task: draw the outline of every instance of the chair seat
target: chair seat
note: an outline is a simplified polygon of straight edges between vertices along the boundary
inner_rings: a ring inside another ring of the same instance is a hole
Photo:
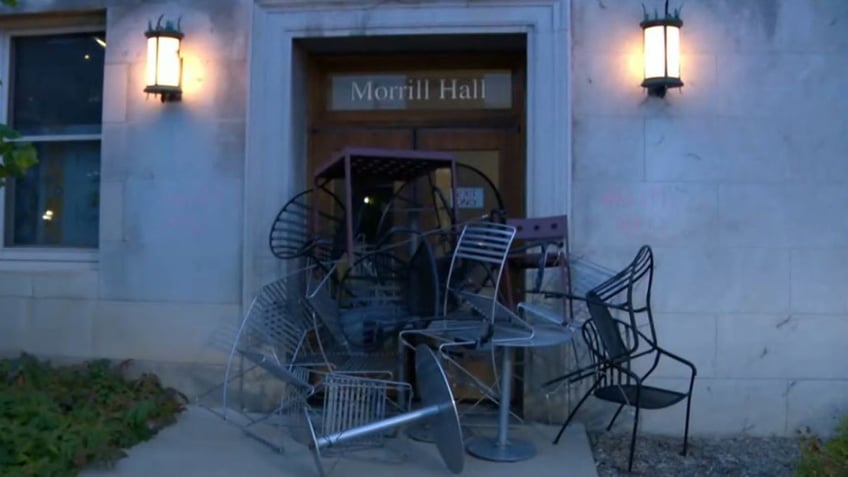
[[[671,406],[686,398],[687,394],[649,386],[642,385],[640,390],[638,406],[643,409],[659,409]],[[594,393],[597,398],[608,401],[624,404],[636,404],[636,395],[637,387],[634,385],[611,385],[599,388]]]

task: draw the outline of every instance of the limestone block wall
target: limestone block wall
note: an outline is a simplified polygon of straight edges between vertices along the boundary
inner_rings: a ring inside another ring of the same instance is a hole
[[[174,369],[199,363],[219,363],[222,355],[209,346],[210,335],[222,324],[236,324],[241,312],[241,259],[245,120],[250,1],[217,0],[121,1],[91,1],[71,2],[24,1],[16,13],[106,8],[107,51],[105,68],[101,176],[100,244],[96,263],[3,263],[0,275],[0,349],[4,354],[24,351],[60,358],[132,358],[143,362],[170,363]],[[184,93],[182,103],[164,103],[143,94],[147,24],[164,14],[167,19],[183,18]],[[173,380],[185,379],[185,372]]]
[[[848,80],[848,3],[840,0],[706,1],[684,3],[682,37],[683,91],[670,91],[665,99],[648,98],[641,88],[641,5],[628,0],[573,1],[573,226],[575,250],[609,266],[622,267],[644,242],[653,246],[657,265],[654,298],[659,332],[667,347],[695,361],[699,372],[693,404],[693,433],[787,434],[804,425],[823,432],[832,429],[838,415],[848,412],[848,294],[848,219],[843,210],[848,203],[848,99],[843,92]],[[645,430],[682,433],[684,405],[671,410],[646,413]],[[682,385],[681,372],[668,368],[660,369],[661,384]],[[663,7],[659,0],[647,3],[649,10]]]
[[[848,412],[848,294],[848,215],[841,212],[848,202],[848,99],[843,92],[848,80],[848,3],[843,0],[703,0],[684,4],[682,39],[684,88],[662,99],[648,98],[641,88],[641,4],[631,0],[573,0],[571,77],[573,174],[571,220],[572,250],[614,269],[624,265],[644,242],[653,246],[657,262],[654,302],[659,330],[666,346],[696,362],[699,372],[693,404],[692,433],[790,433],[801,425],[827,432],[838,414]],[[107,8],[107,41],[103,125],[100,247],[96,263],[0,263],[0,353],[22,350],[67,358],[106,357],[154,362],[163,373],[180,367],[161,364],[215,363],[221,357],[206,345],[214,328],[237,321],[241,307],[244,217],[244,163],[251,0],[24,0],[18,13]],[[162,14],[171,19],[182,15],[185,95],[181,103],[163,104],[142,94],[146,23]],[[683,405],[670,410],[645,413],[644,429],[678,434],[682,429]],[[683,385],[680,371],[664,367],[657,372],[661,384]],[[587,418],[600,417],[602,407],[588,408]],[[257,264],[257,277],[277,268]],[[197,373],[173,373],[175,383]],[[646,6],[661,8],[662,0],[649,0]]]

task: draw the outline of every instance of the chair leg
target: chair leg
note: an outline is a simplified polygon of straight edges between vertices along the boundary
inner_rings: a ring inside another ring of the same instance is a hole
[[[595,390],[593,385],[584,395],[578,403],[576,407],[571,411],[566,420],[562,426],[553,442],[554,445],[558,444],[561,437],[571,420],[582,405],[591,394]]]
[[[630,446],[630,450],[628,468],[628,472],[632,472],[633,459],[635,450],[635,445],[638,426],[639,414],[640,408],[637,406],[635,406],[635,411],[633,427]]]
[[[610,431],[620,413],[626,405],[622,404],[621,404],[612,418],[608,425],[606,429],[606,431]]]
[[[683,450],[682,455],[685,456],[687,455],[688,445],[688,436],[690,420],[691,396],[691,392],[687,399],[687,403],[685,423],[684,439],[683,446]]]

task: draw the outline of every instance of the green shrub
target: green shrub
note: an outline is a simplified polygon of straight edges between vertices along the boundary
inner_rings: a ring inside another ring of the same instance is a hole
[[[848,477],[848,416],[846,416],[838,426],[835,435],[825,442],[815,436],[806,437],[802,439],[801,459],[795,473],[799,477]]]
[[[93,465],[112,465],[125,455],[124,449],[151,438],[162,428],[173,423],[184,408],[184,397],[172,389],[164,389],[155,375],[145,374],[132,381],[122,376],[127,362],[114,366],[104,359],[73,366],[56,367],[23,354],[19,359],[0,360],[0,473],[0,477],[54,477],[75,476],[81,468]]]

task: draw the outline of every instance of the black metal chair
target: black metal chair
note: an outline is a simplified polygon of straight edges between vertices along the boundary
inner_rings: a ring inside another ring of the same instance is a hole
[[[651,248],[646,245],[641,247],[635,258],[626,268],[588,292],[585,300],[591,317],[582,325],[582,334],[592,358],[591,365],[546,383],[547,385],[567,379],[573,382],[588,378],[594,379],[592,385],[571,412],[554,440],[554,444],[558,443],[566,427],[587,398],[592,395],[602,400],[619,404],[618,408],[607,427],[608,432],[625,406],[635,407],[634,421],[631,438],[628,471],[632,469],[640,409],[662,409],[686,400],[686,415],[683,448],[683,456],[687,452],[692,390],[697,370],[692,363],[664,349],[658,344],[650,301],[654,262]],[[645,380],[656,370],[662,356],[687,366],[691,371],[688,390],[684,392],[644,385]],[[633,364],[646,359],[650,365],[645,373],[640,373]],[[647,332],[640,331],[637,317],[646,316]],[[611,309],[626,313],[627,321],[614,318]]]

